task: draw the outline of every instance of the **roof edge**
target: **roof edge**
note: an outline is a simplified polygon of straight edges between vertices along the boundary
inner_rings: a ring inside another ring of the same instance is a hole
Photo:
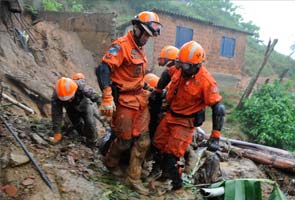
[[[198,22],[203,24],[210,25],[215,27],[227,29],[229,30],[238,32],[243,33],[249,35],[253,35],[253,33],[242,30],[241,30],[234,28],[224,26],[216,24],[210,21],[202,20],[198,18],[193,17],[184,15],[176,12],[167,11],[167,10],[153,8],[153,9],[150,10],[157,12],[157,13],[161,13],[166,14],[172,16],[176,16],[187,19],[189,20]],[[123,26],[123,25],[124,24],[120,25]]]

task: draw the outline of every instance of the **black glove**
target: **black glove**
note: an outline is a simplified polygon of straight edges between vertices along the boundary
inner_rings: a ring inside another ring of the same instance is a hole
[[[207,148],[208,146],[207,150],[214,152],[220,149],[219,142],[219,138],[216,138],[210,137],[208,141],[207,142]]]

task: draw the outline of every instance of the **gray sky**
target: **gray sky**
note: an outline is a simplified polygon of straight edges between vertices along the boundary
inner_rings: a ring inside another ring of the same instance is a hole
[[[278,39],[278,42],[275,48],[275,50],[283,54],[288,55],[291,53],[290,47],[295,41],[295,1],[283,1],[279,0],[275,1],[252,0],[250,1],[234,0],[233,3],[242,7],[238,11],[238,13],[241,14],[246,22],[251,21],[260,28],[260,38],[267,45],[269,38],[274,39]],[[293,53],[293,59],[295,55]]]

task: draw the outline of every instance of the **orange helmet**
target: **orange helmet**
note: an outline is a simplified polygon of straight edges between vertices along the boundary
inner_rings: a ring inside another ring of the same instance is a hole
[[[175,60],[177,58],[179,51],[179,49],[173,46],[169,45],[168,45],[164,47],[163,47],[160,53],[159,58],[163,58],[171,60]]]
[[[198,43],[194,41],[191,41],[186,43],[180,48],[178,56],[178,61],[183,63],[196,64],[202,63],[205,59],[205,52],[202,46]]]
[[[152,73],[149,73],[144,76],[144,80],[148,85],[152,87],[156,87],[158,83],[159,79],[160,78],[156,75]]]
[[[133,26],[134,25],[136,24],[140,24],[144,29],[150,36],[156,36],[160,35],[160,30],[161,32],[162,25],[159,21],[159,18],[157,14],[153,12],[147,11],[142,11],[144,12],[140,12],[132,21]]]
[[[75,94],[78,88],[78,86],[76,82],[69,78],[62,77],[57,81],[55,90],[58,97],[61,101],[67,101],[71,99]]]
[[[72,79],[74,80],[85,79],[85,77],[83,73],[77,73],[73,75]]]

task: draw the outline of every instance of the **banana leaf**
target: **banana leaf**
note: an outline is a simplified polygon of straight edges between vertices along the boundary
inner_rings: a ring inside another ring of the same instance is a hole
[[[287,200],[285,195],[284,194],[280,189],[277,183],[268,179],[236,179],[234,180],[228,180],[216,183],[211,185],[211,188],[224,187],[225,191],[224,196],[224,200],[254,200],[252,199],[258,200],[262,200],[261,182],[262,183],[267,183],[273,185],[273,189],[271,194],[268,199],[269,200]]]

